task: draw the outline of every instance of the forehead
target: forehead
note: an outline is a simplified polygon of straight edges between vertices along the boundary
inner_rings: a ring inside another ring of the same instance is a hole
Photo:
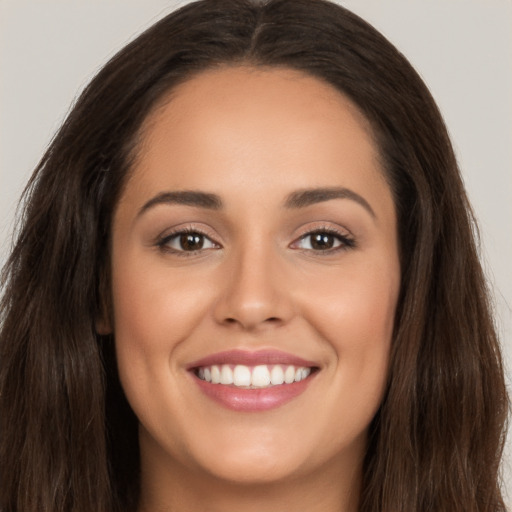
[[[369,143],[373,138],[370,123],[354,104],[342,93],[326,82],[303,72],[286,68],[225,66],[204,71],[177,86],[161,100],[149,115],[141,129],[142,138],[147,142],[162,134],[160,129],[168,131],[172,122],[178,130],[181,126],[185,132],[191,126],[201,133],[201,128],[210,129],[213,124],[220,135],[223,128],[227,128],[230,136],[234,135],[230,126],[239,125],[242,117],[247,120],[246,126],[267,128],[260,135],[270,131],[273,122],[278,122],[281,128],[310,129],[319,124],[326,126],[337,124],[336,129],[340,129],[340,119],[346,127],[340,135],[355,139],[361,136]]]
[[[239,107],[248,108],[256,101],[276,110],[288,107],[296,108],[308,106],[328,117],[332,117],[332,107],[341,105],[357,118],[359,122],[366,125],[366,119],[352,102],[341,92],[323,80],[299,70],[283,67],[232,65],[227,64],[202,71],[174,87],[168,95],[163,98],[150,117],[154,121],[170,101],[174,101],[174,107],[191,108],[209,111],[216,104],[221,104],[225,108],[229,103],[231,106],[226,113],[238,111]]]
[[[202,72],[173,89],[150,114],[143,125],[131,181],[149,194],[164,189],[200,188],[222,194],[228,191],[227,184],[241,190],[248,188],[255,190],[262,187],[285,193],[288,186],[294,189],[339,185],[357,189],[382,185],[384,180],[369,122],[349,99],[329,84],[301,72],[284,68],[225,67]],[[333,183],[343,177],[343,183]]]

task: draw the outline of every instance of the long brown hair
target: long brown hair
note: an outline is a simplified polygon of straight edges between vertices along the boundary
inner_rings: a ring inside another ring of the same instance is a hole
[[[425,85],[404,57],[375,29],[342,7],[323,0],[206,0],[189,4],[158,22],[115,56],[86,88],[39,164],[26,189],[16,244],[4,270],[0,341],[0,512],[80,512],[135,511],[139,492],[137,422],[124,397],[117,375],[113,339],[95,333],[95,319],[109,307],[109,244],[112,214],[136,150],[140,125],[167,91],[203,70],[220,65],[245,65],[294,68],[327,82],[349,97],[370,121],[398,212],[402,274],[401,294],[397,310],[388,385],[383,403],[370,428],[360,507],[360,512],[497,512],[505,510],[499,487],[499,469],[508,405],[501,358],[475,239],[475,224],[444,123]]]

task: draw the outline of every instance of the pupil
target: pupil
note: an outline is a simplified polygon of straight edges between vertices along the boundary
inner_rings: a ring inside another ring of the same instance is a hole
[[[180,244],[183,249],[187,251],[192,251],[202,249],[204,242],[203,236],[198,234],[192,233],[188,234],[184,234],[180,236]]]
[[[331,235],[323,233],[319,233],[312,236],[312,240],[311,244],[314,250],[315,249],[323,250],[332,248],[334,243],[334,237]]]

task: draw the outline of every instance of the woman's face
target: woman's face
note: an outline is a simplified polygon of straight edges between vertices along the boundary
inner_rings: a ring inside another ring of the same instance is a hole
[[[330,86],[310,76],[286,69],[225,68],[204,72],[176,88],[167,101],[146,120],[135,165],[114,215],[112,251],[113,324],[100,326],[114,331],[121,383],[140,424],[140,444],[143,472],[178,470],[238,482],[266,482],[312,474],[322,469],[355,474],[360,470],[368,426],[380,405],[386,380],[390,345],[400,280],[395,209],[367,123],[351,102]]]

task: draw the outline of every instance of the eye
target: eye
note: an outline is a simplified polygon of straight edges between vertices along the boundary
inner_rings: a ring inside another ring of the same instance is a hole
[[[189,230],[184,230],[166,236],[159,240],[157,245],[163,250],[180,253],[189,252],[191,253],[203,250],[217,248],[220,246],[214,242],[207,236],[201,232]]]
[[[337,250],[347,249],[355,246],[354,240],[343,234],[330,230],[316,230],[303,236],[297,241],[294,244],[294,248],[303,249],[303,250],[321,252],[334,252]]]

